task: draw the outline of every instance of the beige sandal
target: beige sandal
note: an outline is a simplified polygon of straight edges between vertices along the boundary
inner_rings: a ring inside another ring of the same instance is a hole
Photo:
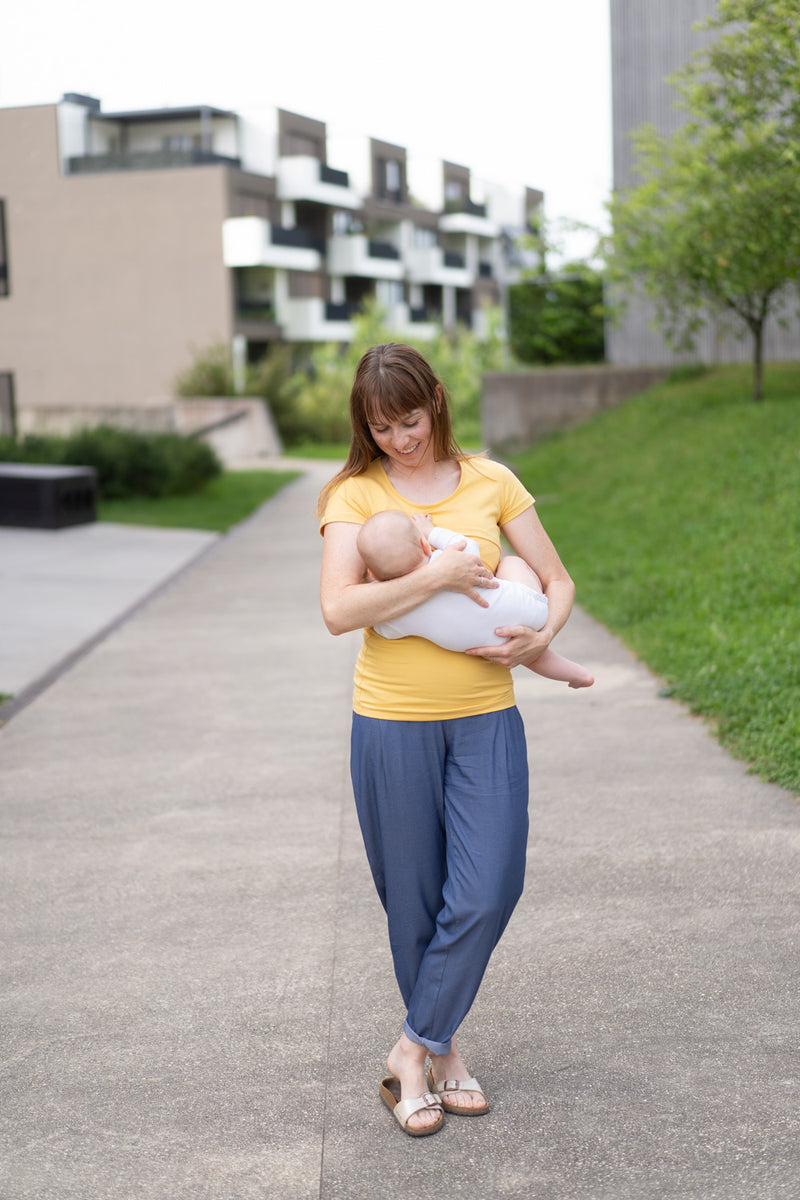
[[[426,1136],[437,1132],[443,1124],[443,1102],[429,1091],[418,1098],[402,1100],[400,1080],[392,1075],[383,1079],[380,1085],[380,1095],[392,1112],[403,1130],[410,1136]],[[440,1120],[420,1128],[408,1127],[408,1121],[411,1116],[425,1109],[438,1110]]]
[[[433,1070],[429,1067],[428,1074],[428,1081],[431,1091],[439,1100],[442,1107],[446,1112],[465,1116],[472,1116],[483,1115],[489,1111],[490,1105],[478,1081],[473,1077],[461,1081],[449,1079],[436,1083],[433,1074]],[[484,1104],[480,1106],[461,1106],[447,1101],[446,1093],[460,1092],[475,1092],[483,1096]]]

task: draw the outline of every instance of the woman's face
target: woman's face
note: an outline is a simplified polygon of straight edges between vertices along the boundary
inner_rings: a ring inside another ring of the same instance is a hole
[[[369,429],[376,444],[384,456],[393,462],[409,467],[417,467],[433,455],[433,425],[429,409],[421,407],[392,420],[382,420],[378,418],[369,424]]]

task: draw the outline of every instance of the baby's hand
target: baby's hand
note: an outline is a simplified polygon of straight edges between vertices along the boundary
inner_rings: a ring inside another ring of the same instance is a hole
[[[411,518],[418,530],[427,538],[433,529],[433,522],[428,514],[413,513]]]

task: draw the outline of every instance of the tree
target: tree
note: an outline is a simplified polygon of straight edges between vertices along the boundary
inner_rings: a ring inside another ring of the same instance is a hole
[[[800,13],[795,0],[720,0],[716,13],[697,28],[713,31],[713,42],[672,79],[688,121],[668,138],[648,126],[635,133],[639,182],[610,201],[612,229],[605,254],[611,281],[642,291],[654,303],[657,322],[673,347],[692,349],[696,332],[712,316],[728,316],[733,327],[752,336],[753,399],[762,399],[764,329],[769,314],[779,314],[796,295],[800,267]]]
[[[553,227],[543,222],[522,240],[523,248],[534,253],[538,265],[523,272],[522,281],[508,288],[509,338],[513,353],[521,362],[545,364],[602,362],[605,354],[603,275],[591,263],[581,260],[567,261],[554,270],[550,268],[548,260],[555,256],[563,257],[563,247]],[[561,233],[591,232],[585,227],[568,221]]]

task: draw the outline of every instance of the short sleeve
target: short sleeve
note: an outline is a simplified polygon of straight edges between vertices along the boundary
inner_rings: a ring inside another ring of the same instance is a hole
[[[501,467],[501,502],[498,523],[501,527],[534,505],[536,501],[514,473],[506,467]]]
[[[344,522],[361,525],[373,514],[364,491],[355,476],[342,481],[329,496],[320,521],[320,532],[324,532],[325,525],[332,522]]]

